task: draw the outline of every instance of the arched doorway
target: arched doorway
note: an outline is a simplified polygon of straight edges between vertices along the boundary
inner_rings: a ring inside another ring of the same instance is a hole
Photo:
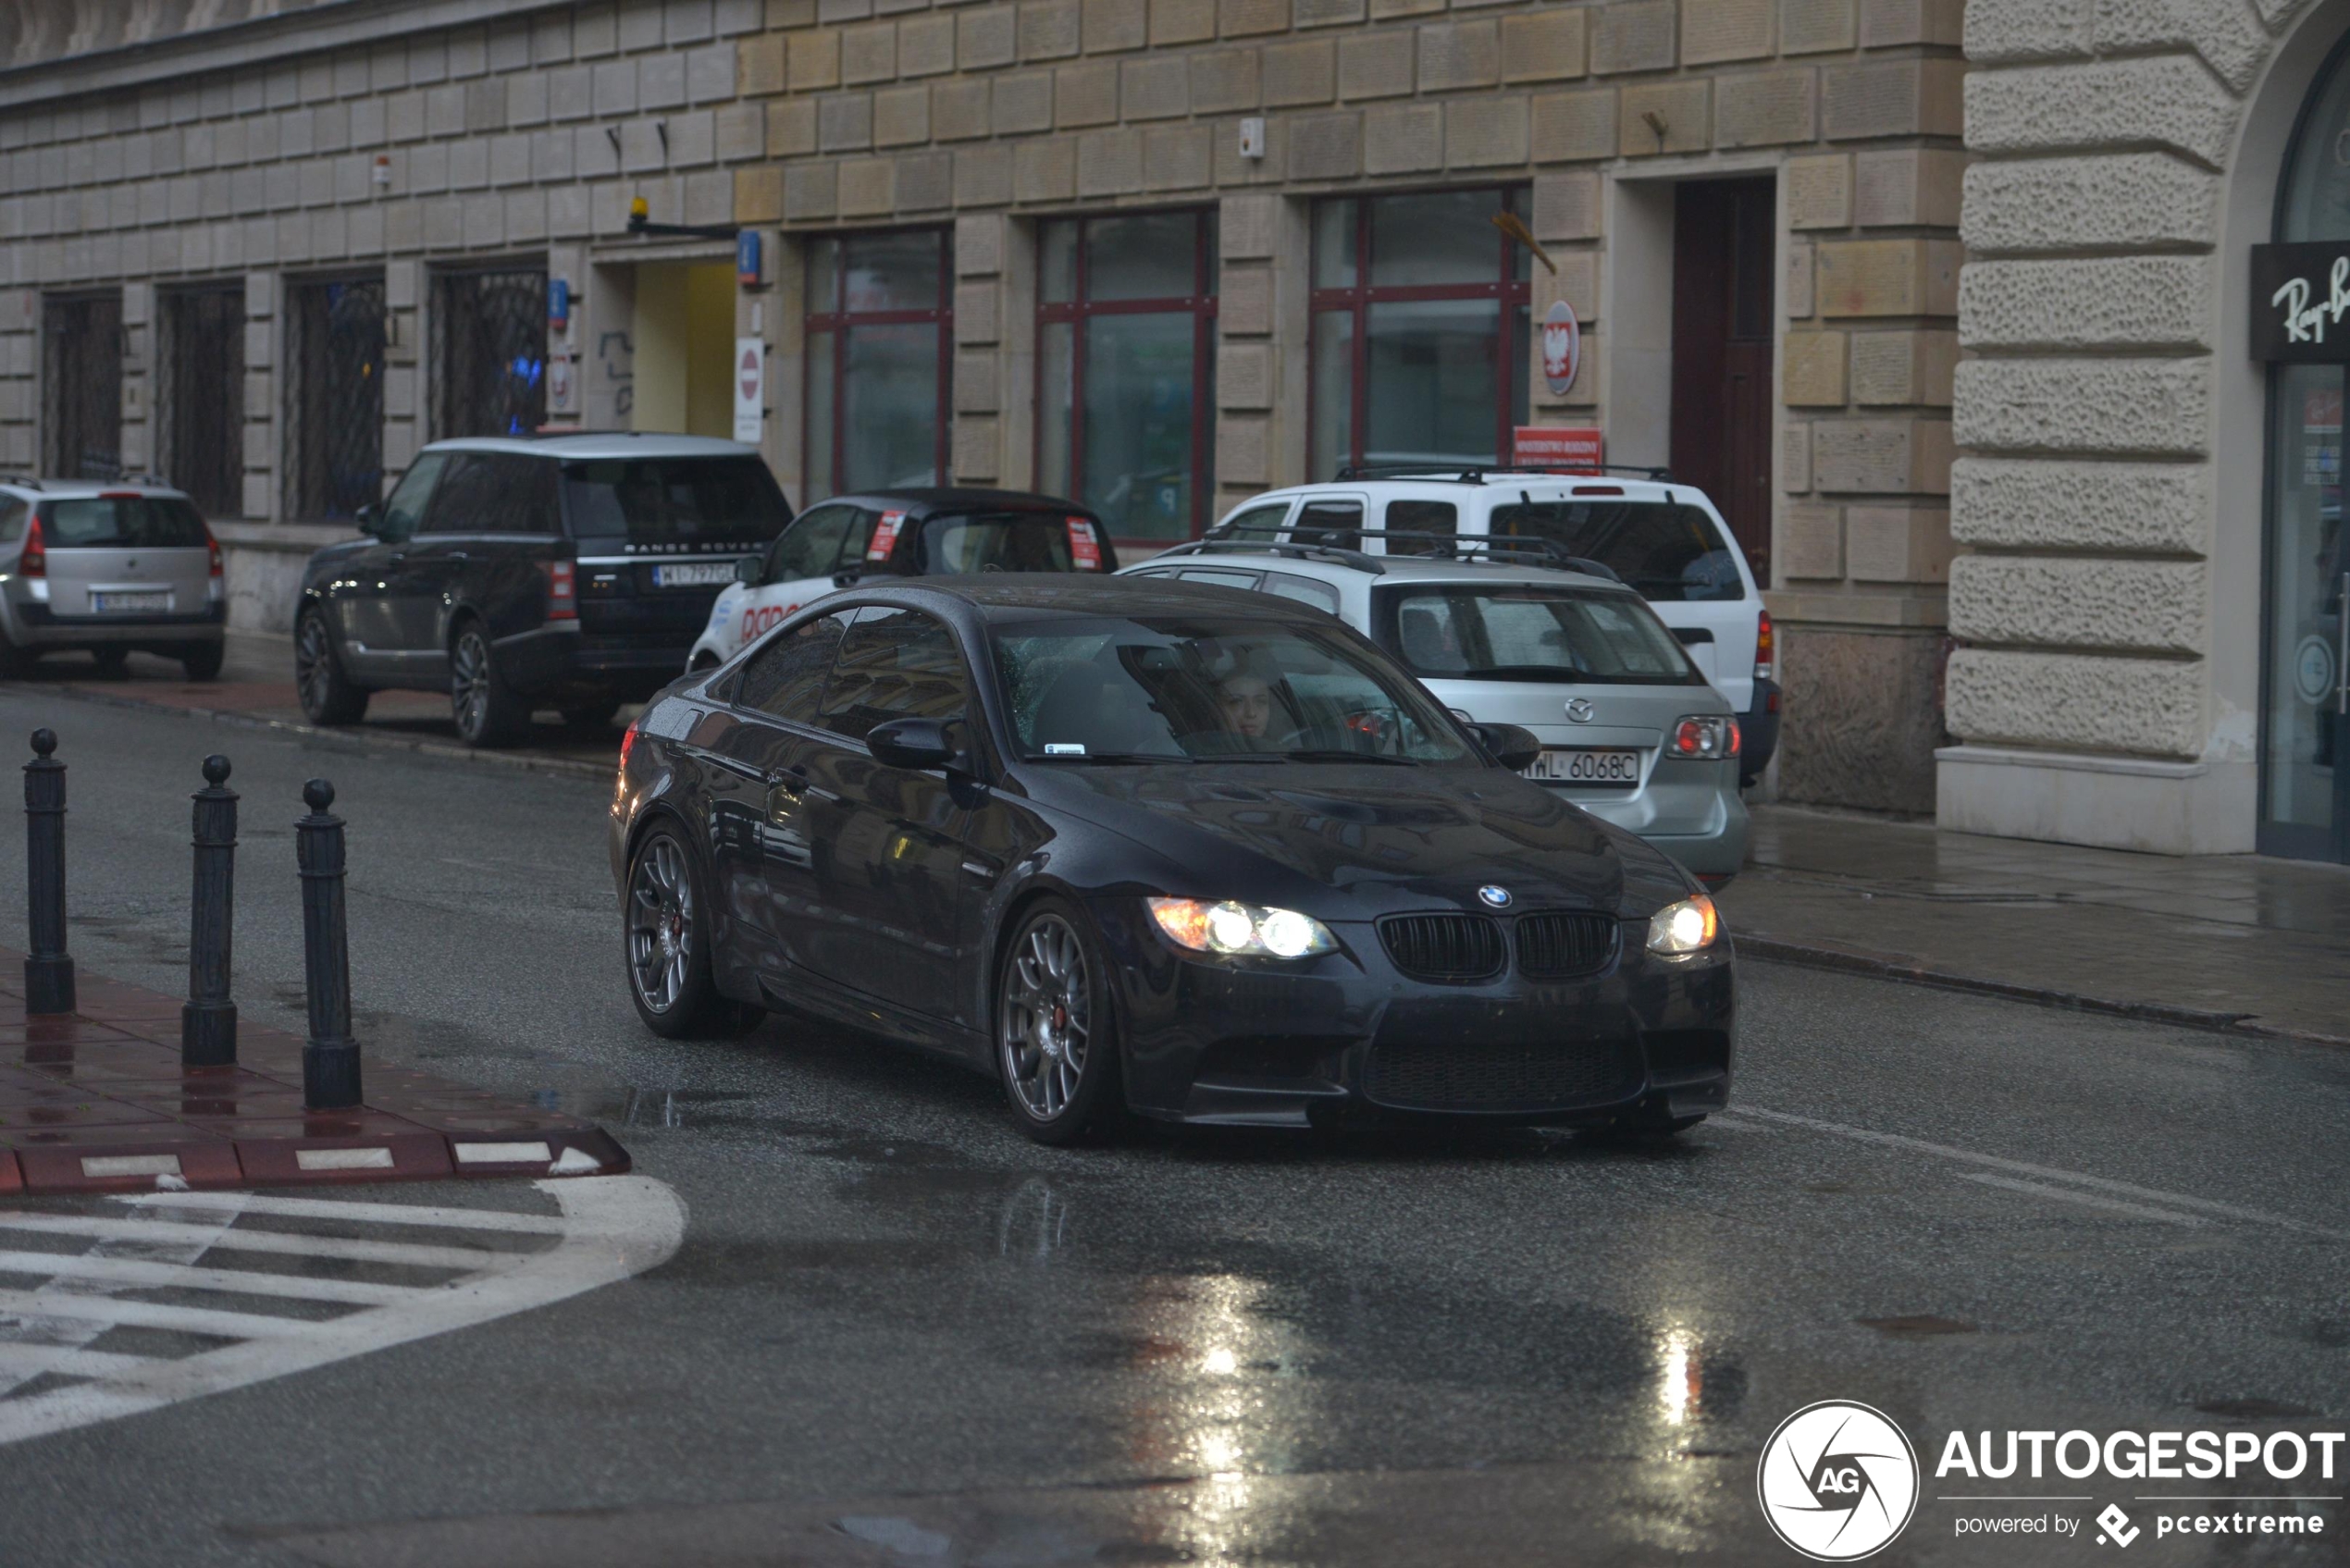
[[[2344,520],[2344,414],[2350,364],[2350,41],[2344,41],[2319,72],[2293,132],[2277,196],[2273,243],[2255,253],[2253,353],[2270,362],[2259,846],[2264,853],[2350,862],[2350,536]]]

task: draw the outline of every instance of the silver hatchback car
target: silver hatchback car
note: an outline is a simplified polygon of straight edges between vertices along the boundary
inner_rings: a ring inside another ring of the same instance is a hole
[[[1535,735],[1544,750],[1525,773],[1592,814],[1664,849],[1711,886],[1726,882],[1744,863],[1750,818],[1739,794],[1739,732],[1734,710],[1640,596],[1592,563],[1528,564],[1538,553],[1395,535],[1379,557],[1326,545],[1211,540],[1176,547],[1120,574],[1167,576],[1261,591],[1319,606],[1380,644],[1456,714],[1477,722],[1517,724]],[[1443,555],[1402,555],[1404,548],[1443,550]]]
[[[222,667],[225,611],[221,551],[187,495],[155,483],[0,477],[0,674],[22,678],[45,652],[87,649],[105,670],[119,670],[133,649],[180,661],[191,680],[212,680]]]

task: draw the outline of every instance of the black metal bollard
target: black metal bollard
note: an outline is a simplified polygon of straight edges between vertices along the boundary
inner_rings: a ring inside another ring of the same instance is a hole
[[[328,812],[334,799],[333,786],[322,778],[307,782],[303,796],[311,811],[296,822],[298,861],[303,885],[303,907],[309,1031],[303,1056],[305,1106],[314,1110],[350,1108],[362,1104],[360,1053],[351,1032],[351,1000],[344,895],[345,852],[342,820]]]
[[[236,1062],[238,1013],[231,996],[233,874],[239,795],[224,786],[232,768],[228,758],[216,754],[206,758],[202,766],[206,787],[192,795],[193,890],[190,949],[189,997],[182,1008],[182,1060],[185,1067],[228,1066]]]
[[[27,880],[30,951],[24,965],[27,1013],[34,1015],[69,1014],[76,1008],[75,971],[67,948],[64,833],[66,807],[66,764],[54,759],[58,738],[46,727],[35,730],[30,740],[36,758],[24,766],[27,839]]]

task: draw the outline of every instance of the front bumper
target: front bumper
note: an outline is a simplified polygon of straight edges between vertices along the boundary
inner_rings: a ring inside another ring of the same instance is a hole
[[[1094,911],[1109,954],[1126,1047],[1127,1099],[1137,1112],[1158,1118],[1206,1124],[1303,1126],[1319,1121],[1447,1117],[1552,1125],[1606,1122],[1634,1110],[1679,1117],[1723,1108],[1727,1099],[1734,1039],[1733,959],[1727,945],[1698,959],[1670,964],[1645,954],[1639,927],[1626,925],[1616,956],[1602,971],[1573,981],[1540,984],[1508,973],[1490,982],[1453,986],[1415,981],[1391,967],[1372,926],[1333,926],[1345,950],[1303,960],[1215,961],[1180,954],[1157,935],[1138,900],[1106,899]]]

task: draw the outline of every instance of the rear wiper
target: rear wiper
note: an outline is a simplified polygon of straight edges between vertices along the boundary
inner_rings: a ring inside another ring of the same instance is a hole
[[[1303,761],[1364,763],[1418,767],[1417,759],[1391,754],[1360,752],[1338,748],[1309,748],[1279,754],[1289,759]]]

